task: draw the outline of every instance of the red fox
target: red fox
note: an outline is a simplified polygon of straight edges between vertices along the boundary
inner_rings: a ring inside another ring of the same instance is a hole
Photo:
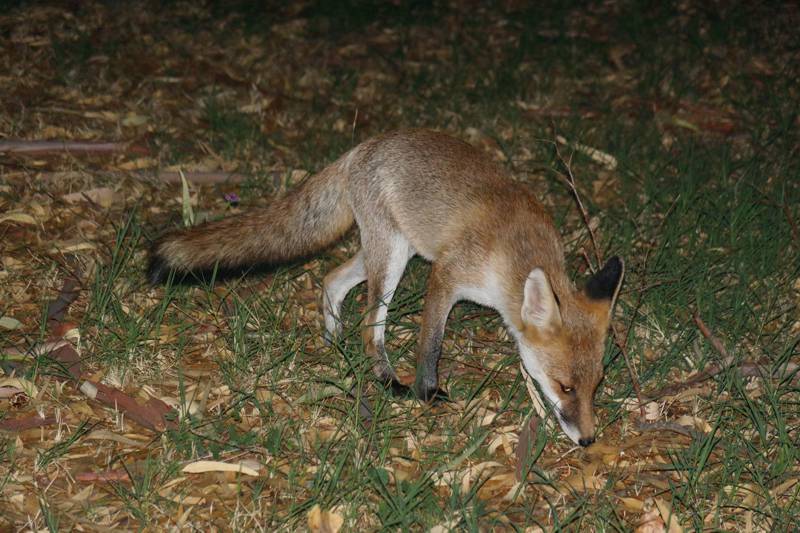
[[[438,367],[445,324],[453,304],[460,300],[470,300],[497,310],[516,340],[524,368],[539,385],[568,437],[586,447],[596,438],[592,399],[603,375],[602,354],[613,308],[625,270],[621,258],[613,257],[579,291],[566,274],[563,248],[558,231],[530,188],[509,178],[503,168],[466,142],[433,130],[396,131],[365,141],[285,195],[261,209],[169,234],[154,244],[148,276],[156,284],[171,270],[183,274],[219,268],[228,269],[249,265],[283,263],[317,253],[341,238],[355,222],[360,230],[361,250],[323,278],[323,297],[326,334],[330,339],[341,332],[340,312],[347,293],[361,282],[367,281],[367,314],[363,337],[366,353],[372,357],[375,377],[398,393],[407,392],[390,364],[384,345],[384,325],[389,305],[409,259],[417,254],[431,262],[418,349],[414,392],[423,401],[448,398],[438,385]]]

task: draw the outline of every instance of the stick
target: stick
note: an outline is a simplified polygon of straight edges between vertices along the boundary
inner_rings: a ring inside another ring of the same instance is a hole
[[[570,165],[563,157],[558,147],[558,142],[554,143],[557,156],[567,171],[566,180],[571,190],[576,201],[577,206],[582,216],[585,226],[589,233],[597,262],[598,270],[602,265],[602,256],[594,232],[591,227],[588,213],[582,202],[575,183],[575,178]],[[642,399],[641,388],[636,371],[633,367],[626,348],[626,341],[621,338],[615,326],[612,321],[611,327],[614,341],[622,353],[631,378],[632,384],[639,403],[640,415],[643,419],[645,416],[645,410],[644,403]]]
[[[25,140],[0,140],[0,153],[10,153],[34,155],[65,152],[66,153],[80,152],[87,153],[111,153],[126,152],[144,154],[149,153],[145,147],[131,146],[127,143],[111,142],[71,141]]]
[[[37,414],[20,418],[0,420],[0,431],[16,432],[34,428],[53,425],[57,423],[56,416],[49,416],[41,417]]]
[[[575,179],[569,163],[565,161],[560,152],[557,141],[554,144],[558,158],[567,171],[565,178],[572,192],[584,221],[584,223],[589,233],[591,242],[595,253],[595,257],[599,268],[603,264],[601,253],[593,230],[590,224],[590,220],[588,213],[583,204],[575,183]]]
[[[659,422],[645,423],[640,422],[634,426],[634,430],[639,432],[656,431],[671,431],[694,439],[698,439],[704,436],[705,434],[695,429],[686,427],[674,422],[664,421]]]
[[[168,428],[173,428],[177,426],[174,420],[167,420],[165,415],[174,410],[160,399],[151,398],[143,404],[133,397],[116,388],[100,383],[86,380],[81,384],[80,391],[90,398],[107,406],[125,413],[128,418],[133,420],[144,427],[161,433]]]
[[[798,228],[793,218],[790,210],[785,201],[782,203],[782,208],[787,219],[790,225],[791,232],[793,239],[796,244],[800,244],[800,235],[798,232]]]
[[[63,321],[66,313],[69,307],[79,296],[82,285],[80,280],[81,270],[80,266],[74,256],[67,256],[66,266],[68,273],[64,279],[62,287],[57,297],[48,304],[47,313],[47,317],[48,325],[53,326]]]
[[[245,176],[239,174],[220,171],[197,171],[195,172],[184,172],[185,178],[195,184],[239,183],[245,180]],[[161,171],[156,174],[156,178],[160,181],[167,183],[181,183],[180,173],[172,171]]]
[[[717,337],[711,332],[697,312],[695,312],[693,316],[694,321],[702,334],[722,357],[724,366],[730,366],[733,362],[733,357],[729,355],[727,350],[719,338]]]
[[[721,363],[713,363],[704,370],[687,379],[683,383],[667,385],[648,394],[651,399],[655,399],[676,394],[681,391],[711,378],[731,367],[734,363],[734,358],[729,353],[720,339],[712,333],[696,311],[693,318],[701,333],[712,345],[722,358]],[[784,376],[769,371],[764,364],[746,362],[738,365],[737,370],[742,377],[762,377],[767,376],[784,379]],[[792,362],[787,362],[785,369],[786,374],[797,373],[800,366]],[[792,379],[792,383],[800,382],[800,376],[796,376]]]
[[[683,383],[667,385],[649,393],[645,396],[653,400],[666,396],[672,396],[684,390],[716,376],[726,370],[728,366],[720,365],[715,363],[710,365],[707,369],[696,374],[686,379]],[[769,372],[765,365],[750,362],[739,364],[737,370],[740,376],[745,377],[762,377],[767,376],[784,379],[786,375],[782,375],[776,372]],[[786,374],[790,374],[798,370],[798,366],[794,363],[789,362],[786,367]],[[800,376],[795,376],[792,380],[793,385],[800,383]]]

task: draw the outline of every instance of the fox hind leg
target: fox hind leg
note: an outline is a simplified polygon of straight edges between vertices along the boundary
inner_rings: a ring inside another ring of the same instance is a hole
[[[422,320],[422,324],[417,355],[417,364],[415,386],[415,392],[418,398],[427,402],[445,401],[449,399],[447,393],[439,388],[438,377],[438,368],[446,322],[448,316],[456,299],[454,285],[446,274],[447,269],[434,261],[428,281]]]
[[[325,325],[325,338],[330,344],[342,331],[341,315],[342,304],[347,295],[354,287],[367,279],[363,252],[359,251],[356,255],[326,275],[323,282],[323,309]]]
[[[411,392],[398,381],[396,374],[388,358],[384,343],[386,318],[389,306],[409,259],[415,252],[409,242],[399,233],[373,235],[362,233],[362,240],[368,287],[367,308],[368,312],[363,333],[365,352],[373,358],[373,370],[378,380],[391,387],[395,394],[407,395]]]

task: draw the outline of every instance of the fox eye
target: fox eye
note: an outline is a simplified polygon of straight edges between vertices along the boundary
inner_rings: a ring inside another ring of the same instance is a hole
[[[574,388],[563,384],[561,383],[559,383],[560,386],[563,393],[567,394],[571,394],[574,390]]]

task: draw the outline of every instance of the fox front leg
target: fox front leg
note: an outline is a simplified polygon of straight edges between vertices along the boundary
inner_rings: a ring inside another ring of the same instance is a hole
[[[434,263],[428,282],[420,336],[417,355],[417,365],[415,385],[415,391],[419,399],[428,402],[449,399],[447,393],[438,387],[438,365],[440,358],[446,321],[454,302],[454,291],[441,267]]]

